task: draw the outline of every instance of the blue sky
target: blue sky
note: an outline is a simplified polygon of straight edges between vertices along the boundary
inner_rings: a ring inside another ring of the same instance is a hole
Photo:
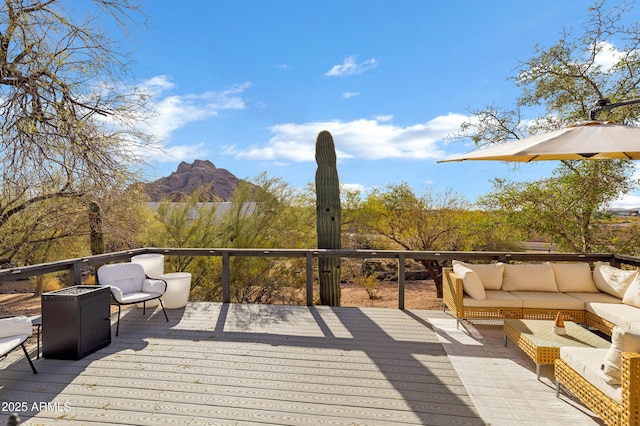
[[[550,175],[553,163],[522,165],[515,171],[511,165],[494,162],[435,163],[440,159],[474,149],[469,143],[445,141],[468,116],[468,109],[494,104],[510,107],[520,91],[509,78],[519,62],[532,56],[535,45],[548,46],[557,41],[563,28],[579,31],[588,14],[589,1],[534,1],[460,0],[455,2],[422,0],[269,0],[140,0],[151,26],[136,30],[135,37],[122,47],[130,51],[136,83],[152,90],[157,115],[148,128],[163,142],[165,153],[152,155],[147,179],[170,175],[181,161],[208,160],[242,178],[252,178],[265,171],[300,189],[315,179],[314,141],[320,130],[332,131],[338,155],[338,171],[341,183],[366,190],[392,183],[408,182],[418,194],[432,188],[438,193],[450,189],[472,201],[492,189],[492,178],[534,179]],[[616,205],[640,204],[640,198],[628,198]]]

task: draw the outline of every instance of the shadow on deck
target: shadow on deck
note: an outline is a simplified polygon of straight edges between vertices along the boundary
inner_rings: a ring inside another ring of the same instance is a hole
[[[346,308],[206,303],[191,303],[184,309],[168,310],[170,322],[166,323],[160,310],[144,317],[140,309],[133,308],[124,313],[119,334],[110,345],[78,361],[36,359],[39,374],[33,375],[27,363],[15,352],[1,364],[0,381],[3,402],[16,402],[24,424],[58,424],[72,421],[81,424],[173,424],[194,425],[217,424],[260,424],[295,425],[320,424],[431,424],[435,425],[542,424],[540,397],[549,398],[550,414],[561,424],[597,424],[589,415],[556,398],[549,385],[537,381],[527,358],[519,356],[517,347],[503,348],[500,327],[466,333],[455,329],[455,321],[441,312],[369,308]],[[0,425],[5,423],[11,411],[3,405]],[[517,405],[520,400],[530,400],[530,405]],[[538,394],[528,393],[527,386],[533,387]]]

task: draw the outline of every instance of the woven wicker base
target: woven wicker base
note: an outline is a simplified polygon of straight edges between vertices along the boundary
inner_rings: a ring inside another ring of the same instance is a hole
[[[540,366],[553,364],[560,356],[560,347],[565,346],[602,348],[610,348],[610,343],[577,324],[569,321],[565,322],[566,334],[562,335],[555,334],[552,330],[555,321],[545,320],[535,320],[505,319],[504,323],[505,343],[507,338],[511,340],[520,348],[535,362],[538,379],[540,378]]]

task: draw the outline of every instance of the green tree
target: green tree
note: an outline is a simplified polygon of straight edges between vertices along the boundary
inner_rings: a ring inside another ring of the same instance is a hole
[[[534,182],[515,183],[497,179],[495,191],[481,198],[480,203],[490,210],[499,210],[513,224],[528,232],[529,236],[546,235],[561,250],[575,252],[606,252],[617,249],[616,242],[607,230],[609,226],[603,221],[598,219],[598,210],[630,185],[630,166],[625,162],[588,161],[574,169],[575,162],[566,162],[556,169],[550,178]]]
[[[625,24],[624,18],[632,15],[632,8],[625,3],[609,7],[610,2],[600,1],[590,8],[590,17],[580,34],[565,29],[552,47],[538,46],[530,59],[520,63],[516,75],[511,79],[522,90],[512,109],[492,105],[471,111],[472,119],[463,124],[459,133],[453,137],[469,138],[479,145],[490,145],[564,127],[571,123],[586,120],[596,101],[607,98],[614,102],[639,97],[640,60],[639,56],[640,32],[637,23]],[[632,164],[623,160],[562,161],[550,178],[534,182],[516,183],[503,180],[496,180],[494,192],[483,198],[484,207],[499,209],[528,233],[544,233],[551,236],[565,249],[575,251],[598,250],[605,246],[603,222],[595,220],[601,210],[621,195],[627,193],[637,186],[632,179]],[[639,115],[637,107],[628,106],[601,113],[600,118],[622,123],[636,122]],[[541,107],[544,113],[535,119],[525,120],[526,112],[538,111]],[[613,63],[603,61],[605,57],[615,58]]]
[[[380,235],[398,246],[408,250],[446,250],[450,248],[445,246],[444,241],[449,241],[459,232],[461,225],[459,215],[463,210],[468,209],[469,205],[461,196],[449,191],[439,194],[429,191],[419,196],[415,194],[407,183],[389,185],[382,190],[377,189],[370,192],[361,206],[354,215],[354,219],[362,229],[362,233]],[[442,297],[442,284],[439,265],[435,262],[427,260],[420,261],[435,280],[438,297]]]
[[[50,221],[40,219],[53,209],[57,211],[60,221],[66,221],[87,232],[90,201],[97,201],[106,190],[123,189],[135,180],[134,166],[139,159],[135,153],[150,142],[148,137],[137,130],[136,125],[144,116],[146,96],[134,89],[123,91],[128,74],[126,55],[120,54],[118,41],[109,38],[92,18],[80,22],[66,12],[60,2],[55,0],[4,0],[0,6],[0,227],[2,235],[11,232],[13,239],[0,248],[0,256],[13,261],[25,261],[16,257],[27,245],[36,243],[43,238],[65,238],[71,226],[62,226],[59,233],[51,232]],[[130,0],[95,0],[84,5],[99,7],[103,24],[107,25],[109,16],[125,31],[139,12]],[[80,216],[85,226],[78,226]]]
[[[149,243],[159,246],[205,248],[288,248],[305,247],[313,241],[308,211],[294,206],[295,194],[291,187],[278,178],[272,178],[263,173],[252,182],[242,182],[235,190],[230,203],[203,203],[199,194],[190,195],[179,202],[162,201],[157,209],[158,221],[149,231]],[[304,259],[253,258],[233,256],[231,260],[232,275],[231,290],[233,302],[262,303],[296,303],[300,301],[305,279]],[[167,267],[175,270],[191,272],[195,298],[206,300],[221,300],[221,276],[222,272],[220,259],[211,257],[172,256]]]

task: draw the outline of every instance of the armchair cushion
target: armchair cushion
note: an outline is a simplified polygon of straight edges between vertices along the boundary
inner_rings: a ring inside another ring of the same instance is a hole
[[[6,355],[29,338],[33,332],[31,320],[24,316],[16,316],[14,317],[4,318],[0,319],[0,356]]]
[[[104,265],[98,269],[98,281],[100,285],[109,286],[113,297],[119,304],[131,304],[153,299],[162,296],[166,290],[166,283],[164,280],[152,279],[147,278],[141,265],[133,263],[122,263],[116,264]]]
[[[29,337],[32,333],[32,323],[30,319],[25,316],[14,316],[0,319],[0,338],[25,334]]]
[[[164,280],[156,279],[146,279],[143,281],[142,290],[143,292],[152,293],[165,294],[167,284]]]

